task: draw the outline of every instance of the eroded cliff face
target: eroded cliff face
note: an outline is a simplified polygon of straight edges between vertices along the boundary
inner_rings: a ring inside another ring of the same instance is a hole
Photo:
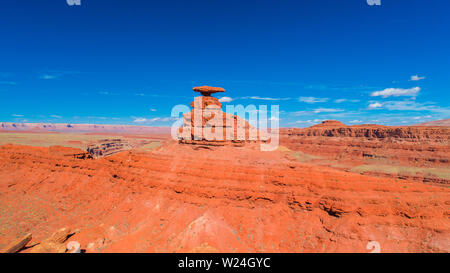
[[[375,125],[362,125],[348,126],[338,121],[334,121],[325,121],[320,124],[305,128],[300,129],[296,128],[290,128],[282,129],[283,135],[289,137],[312,136],[335,137],[340,137],[363,138],[377,140],[397,140],[412,141],[416,140],[421,141],[429,141],[447,143],[450,141],[450,128],[444,127],[412,126],[398,127]]]
[[[450,189],[426,185],[412,181],[373,177],[300,162],[283,152],[262,152],[255,148],[226,146],[201,149],[196,145],[183,145],[170,141],[151,152],[127,151],[98,159],[80,160],[71,155],[82,150],[59,147],[48,148],[11,145],[0,146],[0,246],[4,245],[23,233],[31,232],[35,241],[45,239],[54,231],[64,226],[81,229],[71,239],[81,243],[81,248],[89,252],[322,252],[370,252],[366,247],[369,241],[379,241],[382,252],[448,252],[450,244]]]
[[[326,121],[321,124],[301,129],[281,129],[280,134],[281,144],[295,151],[299,151],[318,156],[322,156],[327,159],[340,162],[349,168],[364,164],[393,165],[422,168],[450,168],[450,127],[427,127],[423,126],[397,127],[370,125],[347,126],[337,121]],[[410,175],[420,181],[448,185],[450,178],[440,177],[424,177],[419,175]]]

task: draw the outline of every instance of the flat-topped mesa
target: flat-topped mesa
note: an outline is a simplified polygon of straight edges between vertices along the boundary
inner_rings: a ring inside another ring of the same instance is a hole
[[[242,145],[247,142],[256,142],[259,138],[259,132],[245,120],[235,115],[226,113],[221,110],[222,105],[217,98],[211,96],[211,94],[219,92],[225,92],[225,89],[218,87],[203,86],[199,87],[194,87],[193,90],[202,94],[203,96],[195,97],[191,105],[193,111],[183,114],[183,126],[179,128],[178,133],[179,143],[208,145],[219,146],[225,145],[230,143],[234,143],[238,145]]]
[[[345,124],[339,121],[335,120],[325,120],[320,124],[318,124],[310,127],[316,128],[317,127],[348,127]]]

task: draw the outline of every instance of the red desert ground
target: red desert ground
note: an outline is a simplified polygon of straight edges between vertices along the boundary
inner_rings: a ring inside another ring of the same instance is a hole
[[[66,252],[80,250],[88,252],[369,252],[374,240],[382,252],[450,252],[450,246],[450,128],[447,120],[417,126],[395,127],[372,125],[347,126],[337,121],[329,121],[304,129],[284,128],[280,130],[280,146],[276,151],[264,152],[254,145],[243,145],[231,142],[225,145],[209,145],[205,143],[181,143],[172,139],[168,128],[110,125],[48,124],[26,124],[0,123],[0,249],[4,252]]]

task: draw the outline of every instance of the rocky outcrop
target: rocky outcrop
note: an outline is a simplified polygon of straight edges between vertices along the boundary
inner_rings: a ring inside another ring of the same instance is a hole
[[[210,95],[217,92],[224,92],[224,88],[204,86],[192,88],[194,91],[201,92],[203,96],[196,97],[191,104],[193,111],[183,114],[183,126],[179,128],[178,133],[179,142],[185,144],[200,144],[218,146],[230,144],[237,145],[242,145],[247,142],[255,142],[261,139],[260,134],[257,129],[252,126],[245,120],[237,116],[226,113],[221,110],[222,105],[217,98]]]
[[[87,149],[86,149],[88,154],[93,158],[97,158],[110,155],[127,150],[132,149],[133,147],[129,142],[122,139],[104,139],[88,145]]]
[[[409,168],[410,173],[417,172],[417,175],[411,174],[407,176],[411,179],[428,183],[449,185],[450,181],[444,173],[442,177],[430,177],[420,174],[423,170],[413,168],[437,168],[444,169],[450,167],[450,127],[432,127],[414,126],[396,127],[373,125],[364,125],[350,126],[334,121],[326,121],[321,124],[306,128],[288,128],[280,130],[280,143],[294,151],[301,151],[308,154],[322,157],[325,165],[327,160],[335,165],[340,165],[347,169],[366,164],[379,165],[403,166]],[[406,175],[396,175],[384,173],[380,175],[404,178]],[[375,174],[376,172],[367,171],[367,174]],[[439,170],[431,170],[436,173]]]
[[[287,128],[281,130],[283,135],[298,137],[309,136],[340,137],[364,138],[371,139],[389,139],[418,140],[450,141],[450,128],[435,128],[411,126],[397,127],[374,125],[361,125],[349,126],[337,121],[323,121],[321,124],[315,125],[308,128],[298,129],[300,128]]]

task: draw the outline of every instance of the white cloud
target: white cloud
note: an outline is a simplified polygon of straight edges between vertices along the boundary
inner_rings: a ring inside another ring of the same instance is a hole
[[[414,87],[412,88],[407,89],[397,88],[388,88],[380,91],[376,91],[372,93],[371,92],[371,96],[381,96],[384,98],[386,98],[392,96],[396,97],[401,96],[415,96],[420,92],[421,88],[419,87]]]
[[[383,105],[382,104],[378,102],[374,102],[374,103],[369,104],[368,109],[374,109],[381,108]]]
[[[58,78],[58,75],[43,74],[39,76],[39,78],[45,80],[49,80]]]
[[[165,122],[169,121],[176,120],[176,118],[170,117],[156,117],[158,118],[154,118],[150,120],[151,122],[158,121]]]
[[[351,99],[337,99],[333,102],[337,103],[350,102],[355,103],[360,101],[361,100]]]
[[[290,113],[295,116],[308,115],[310,115],[314,112],[310,111],[297,111]]]
[[[151,108],[150,111],[152,112],[156,112],[157,110],[158,109]]]
[[[148,119],[144,118],[137,118],[132,122],[137,123],[144,123],[148,121]]]
[[[17,114],[12,114],[13,117],[22,117],[25,115]]]
[[[50,117],[60,119],[62,118],[62,116],[56,115],[50,115]]]
[[[47,71],[44,73],[42,73],[39,75],[39,79],[48,80],[56,79],[67,75],[74,75],[79,74],[82,72],[74,71],[64,71],[56,70],[52,70],[51,71]]]
[[[229,97],[221,97],[220,99],[219,97],[219,102],[225,102],[225,103],[233,101],[233,99]]]
[[[261,100],[277,101],[280,100],[288,100],[291,98],[280,98],[264,97],[255,96],[252,96],[248,97],[242,97],[242,99],[246,99]]]
[[[85,118],[92,119],[100,119],[105,120],[108,118],[106,117],[102,117],[92,116],[88,116]]]
[[[313,110],[301,111],[291,112],[290,114],[294,116],[312,116],[316,114],[323,113],[337,113],[346,111],[344,109],[330,108],[317,108]],[[341,113],[339,114],[343,114],[345,113]]]
[[[349,121],[349,123],[354,124],[361,123],[364,121],[360,120],[351,120],[353,121]]]
[[[430,104],[431,103],[417,103],[414,101],[389,101],[385,103],[384,102],[384,107],[389,110],[402,111],[428,111],[438,113],[445,115],[445,116],[450,115],[450,110],[449,108],[445,108]]]
[[[103,95],[107,95],[111,94],[107,91],[101,91],[97,93],[99,93],[99,94]]]
[[[421,77],[417,75],[413,75],[412,77],[411,75],[410,81],[418,81],[423,80],[427,77],[423,76]]]
[[[176,120],[176,118],[170,117],[157,117],[149,119],[140,117],[135,117],[133,121],[135,123],[151,123],[159,121],[160,122],[166,122],[174,120]]]
[[[310,97],[300,97],[299,100],[301,102],[309,103],[309,104],[325,102],[328,101],[328,98],[324,98]]]
[[[320,119],[316,119],[312,120],[298,120],[293,123],[297,124],[315,124],[320,123],[323,121]]]
[[[318,108],[314,110],[314,113],[330,113],[337,112],[341,112],[345,111],[343,109],[327,108]]]

